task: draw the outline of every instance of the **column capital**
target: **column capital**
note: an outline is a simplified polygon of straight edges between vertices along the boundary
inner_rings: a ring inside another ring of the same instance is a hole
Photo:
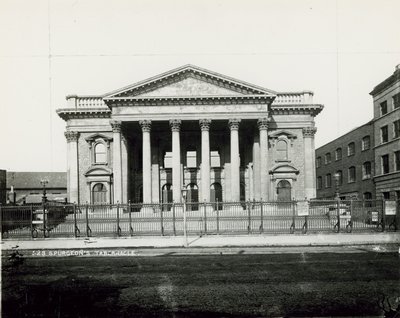
[[[141,125],[142,132],[150,132],[151,130],[151,120],[140,120],[139,123],[140,127]]]
[[[210,119],[200,119],[199,122],[200,127],[202,131],[208,131],[210,129],[211,121]]]
[[[257,122],[257,123],[259,130],[267,130],[268,128],[268,126],[269,118],[265,117],[261,118],[259,118]]]
[[[239,125],[241,121],[241,119],[233,118],[234,119],[229,119],[228,123],[230,130],[237,130],[239,129]]]
[[[121,132],[121,128],[122,124],[121,121],[116,120],[112,120],[111,119],[110,124],[112,128],[112,131],[117,133]]]
[[[181,121],[182,120],[176,119],[172,119],[169,121],[170,125],[172,131],[178,132],[180,131]]]
[[[313,127],[304,127],[303,130],[303,137],[309,137],[313,138],[317,130],[317,128]]]
[[[78,140],[79,136],[79,132],[75,131],[66,131],[64,134],[67,140],[67,142],[73,142]]]

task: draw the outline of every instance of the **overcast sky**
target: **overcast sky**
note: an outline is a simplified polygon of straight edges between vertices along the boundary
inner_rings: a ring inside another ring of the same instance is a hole
[[[66,156],[65,123],[55,113],[56,109],[66,107],[65,96],[69,94],[102,94],[185,64],[192,64],[277,91],[314,90],[314,101],[325,105],[323,112],[316,117],[317,132],[316,139],[317,147],[370,120],[373,115],[371,89],[393,73],[396,65],[400,63],[400,0],[334,0],[319,1],[305,0],[225,1],[211,0],[183,1],[65,0],[56,1],[24,0],[0,0],[0,70],[1,78],[0,129],[1,139],[0,168],[12,171],[66,171]]]

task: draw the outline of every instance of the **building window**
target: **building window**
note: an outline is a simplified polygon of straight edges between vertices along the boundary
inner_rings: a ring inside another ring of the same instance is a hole
[[[342,159],[342,148],[337,148],[335,152],[335,160],[337,161]]]
[[[321,165],[321,157],[317,157],[316,162],[316,166],[318,169]]]
[[[385,200],[389,200],[390,198],[390,192],[382,192],[383,199]]]
[[[317,189],[322,189],[322,178],[320,175],[317,179]]]
[[[186,160],[186,162],[187,168],[197,168],[197,155],[196,151],[187,151]]]
[[[341,186],[343,183],[343,174],[341,170],[340,170],[336,172],[337,176],[337,180],[338,186]]]
[[[211,167],[219,167],[221,166],[220,162],[220,158],[219,151],[210,151],[210,163]]]
[[[386,113],[387,115],[388,110],[387,105],[387,101],[383,101],[385,102],[380,103],[380,108],[381,116],[385,115]]]
[[[354,166],[353,166],[348,169],[348,183],[352,183],[356,181],[356,170]]]
[[[363,195],[363,199],[366,200],[371,200],[372,198],[372,193],[370,192],[365,192]]]
[[[389,142],[388,141],[388,127],[387,125],[381,128],[381,143]]]
[[[362,173],[362,179],[370,179],[371,177],[371,162],[365,162],[364,164],[363,162]]]
[[[325,163],[326,165],[331,163],[331,154],[330,153],[326,153],[325,156]]]
[[[370,149],[370,136],[365,136],[364,138],[363,136],[362,143],[362,150],[364,151]]]
[[[400,171],[400,151],[398,151],[394,152],[395,170],[396,171]]]
[[[332,179],[331,174],[327,174],[325,177],[325,186],[326,188],[330,188],[332,184]]]
[[[387,153],[385,156],[384,154],[381,158],[382,174],[386,174],[389,173],[389,156]]]
[[[98,143],[95,145],[94,152],[94,158],[95,163],[106,163],[107,161],[107,151],[105,145],[102,143]]]
[[[172,152],[166,152],[164,158],[164,168],[172,168]]]
[[[394,95],[393,98],[393,108],[395,109],[400,107],[400,93],[398,93]]]
[[[277,160],[286,160],[288,159],[287,152],[288,147],[287,146],[287,142],[283,140],[279,140],[277,143],[276,150],[277,156]]]
[[[400,137],[400,119],[393,122],[393,138],[397,138]]]
[[[355,153],[355,144],[356,143],[352,142],[348,144],[347,151],[347,155],[350,156],[354,155]]]

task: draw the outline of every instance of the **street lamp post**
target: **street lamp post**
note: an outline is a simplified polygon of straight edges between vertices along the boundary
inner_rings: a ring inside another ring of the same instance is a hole
[[[40,182],[43,188],[42,204],[43,214],[43,226],[44,236],[47,237],[46,226],[46,204],[47,200],[46,191],[46,185],[48,184],[48,180],[46,179],[42,179]]]
[[[184,240],[184,246],[187,247],[188,247],[187,229],[186,211],[186,207],[187,191],[186,187],[182,187],[181,192],[183,199],[183,222]]]
[[[43,189],[43,193],[42,200],[43,204],[46,203],[47,199],[46,194],[46,185],[48,184],[48,180],[46,179],[42,179],[40,182],[41,186],[42,184]]]

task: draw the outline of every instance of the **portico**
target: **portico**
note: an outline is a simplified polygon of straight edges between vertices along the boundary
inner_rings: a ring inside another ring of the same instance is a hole
[[[277,192],[279,181],[286,180],[291,188],[290,199],[315,196],[315,176],[312,172],[313,166],[313,135],[315,131],[313,118],[321,111],[322,105],[312,104],[312,92],[290,93],[279,93],[193,66],[188,65],[102,96],[67,96],[69,107],[56,111],[67,123],[67,137],[70,145],[68,154],[70,202],[94,201],[93,192],[97,183],[101,184],[113,195],[105,196],[111,203],[124,202],[164,203],[181,201],[181,187],[187,187],[190,202],[236,202],[246,200],[282,200]],[[96,160],[101,155],[96,151],[99,144],[106,144],[104,159]],[[94,154],[88,157],[89,149],[87,140],[91,140],[90,146]],[[76,138],[76,151],[71,146]],[[113,176],[109,182],[111,168]],[[82,177],[77,178],[74,171]]]

